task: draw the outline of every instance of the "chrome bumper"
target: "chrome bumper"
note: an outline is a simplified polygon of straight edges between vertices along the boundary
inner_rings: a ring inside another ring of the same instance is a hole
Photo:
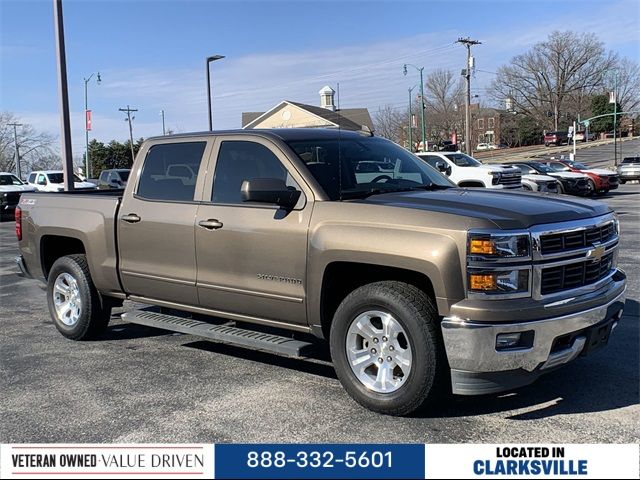
[[[619,294],[607,303],[590,309],[558,317],[526,322],[493,324],[450,317],[445,317],[442,322],[442,332],[449,364],[451,369],[472,373],[493,373],[520,370],[524,373],[544,370],[564,364],[576,358],[582,351],[586,338],[578,336],[568,348],[552,353],[552,346],[556,338],[586,329],[610,318],[621,318],[626,289],[626,285]],[[498,334],[522,332],[534,331],[533,347],[526,349],[496,350],[496,338]]]

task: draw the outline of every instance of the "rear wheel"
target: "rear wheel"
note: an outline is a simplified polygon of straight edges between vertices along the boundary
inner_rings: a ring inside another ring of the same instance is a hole
[[[430,298],[418,288],[402,282],[387,281],[369,284],[357,289],[347,296],[337,309],[330,331],[331,356],[339,379],[346,390],[358,403],[374,411],[391,415],[405,415],[414,411],[434,398],[444,390],[442,381],[446,368],[446,357],[437,329],[437,313]]]
[[[103,333],[109,323],[111,308],[109,302],[103,302],[92,281],[85,255],[69,255],[58,259],[53,265],[48,275],[47,292],[47,297],[50,314],[58,331],[65,337],[75,340],[85,340],[94,338]]]

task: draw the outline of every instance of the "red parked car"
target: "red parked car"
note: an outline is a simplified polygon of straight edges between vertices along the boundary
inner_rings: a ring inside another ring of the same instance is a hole
[[[564,131],[553,131],[547,132],[544,136],[544,146],[548,146],[552,145],[559,146],[563,144],[568,143],[568,132]]]
[[[555,171],[562,171],[582,173],[589,176],[588,184],[592,194],[600,193],[604,194],[611,190],[619,188],[619,177],[617,172],[605,169],[593,169],[581,163],[567,160],[547,161],[547,165]]]

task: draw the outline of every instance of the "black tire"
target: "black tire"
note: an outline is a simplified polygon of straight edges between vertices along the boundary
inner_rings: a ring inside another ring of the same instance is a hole
[[[620,184],[626,184],[626,180],[620,180]]]
[[[340,304],[334,316],[330,331],[330,347],[332,360],[338,377],[342,385],[352,398],[365,407],[373,411],[390,415],[408,415],[436,399],[440,394],[445,392],[445,377],[448,370],[444,349],[438,329],[438,315],[432,301],[424,292],[412,285],[396,281],[384,281],[365,285],[351,292]],[[372,309],[379,310],[390,313],[405,330],[412,352],[412,364],[411,369],[403,385],[391,393],[378,393],[365,386],[354,373],[349,363],[346,345],[347,333],[352,322],[358,315]]]
[[[528,191],[532,191],[532,188],[529,186],[525,184],[522,184],[522,186],[523,190]]]
[[[53,265],[48,275],[47,290],[47,297],[50,314],[57,329],[65,337],[74,340],[89,340],[97,337],[104,332],[108,325],[110,319],[111,305],[107,300],[103,302],[92,281],[85,255],[77,254],[59,258]],[[64,273],[71,275],[77,284],[81,305],[79,319],[72,325],[67,325],[61,321],[56,311],[54,300],[54,287],[57,278]]]
[[[593,180],[592,179],[588,179],[587,182],[589,190],[588,195],[594,195],[597,193],[595,184]]]

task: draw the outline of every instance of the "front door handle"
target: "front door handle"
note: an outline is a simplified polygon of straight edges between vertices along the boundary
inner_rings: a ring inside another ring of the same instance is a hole
[[[133,214],[124,215],[121,217],[123,221],[130,223],[136,223],[140,221],[142,219],[136,214],[135,214],[131,213]]]
[[[206,229],[212,230],[221,228],[223,227],[223,223],[215,219],[210,219],[206,220],[202,220],[198,222],[198,225]]]

